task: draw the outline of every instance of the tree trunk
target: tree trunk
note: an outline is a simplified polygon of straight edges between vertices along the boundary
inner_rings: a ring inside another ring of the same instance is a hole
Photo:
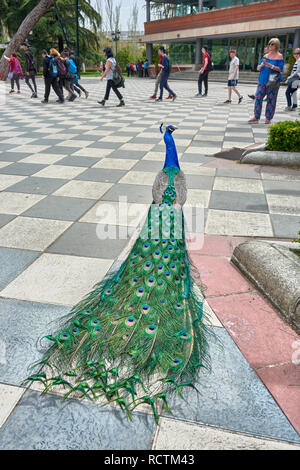
[[[12,53],[17,52],[19,48],[35,25],[50,7],[54,4],[56,0],[41,0],[38,4],[26,17],[21,24],[18,30],[11,40],[4,53],[8,57],[10,57]],[[9,63],[3,56],[0,62],[0,74],[1,80],[6,80],[9,67]]]

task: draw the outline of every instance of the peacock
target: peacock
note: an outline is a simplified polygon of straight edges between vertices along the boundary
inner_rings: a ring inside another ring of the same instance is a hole
[[[166,154],[164,167],[157,175],[153,185],[153,201],[139,235],[126,259],[119,268],[109,274],[65,317],[57,332],[45,337],[51,344],[42,359],[33,365],[39,372],[27,378],[25,382],[37,381],[43,385],[43,394],[58,387],[62,388],[65,398],[73,396],[96,400],[104,404],[117,404],[132,420],[132,410],[144,403],[151,407],[155,420],[159,420],[159,411],[164,409],[170,413],[169,398],[174,392],[183,397],[183,387],[195,387],[201,367],[209,369],[208,338],[210,331],[204,310],[204,295],[195,280],[185,241],[183,206],[187,197],[186,177],[180,167],[173,135],[175,125],[162,126],[159,131],[164,134]]]

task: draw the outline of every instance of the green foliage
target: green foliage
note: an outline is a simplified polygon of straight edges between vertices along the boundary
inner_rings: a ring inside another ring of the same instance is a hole
[[[28,38],[31,44],[36,50],[38,65],[42,63],[41,51],[53,47],[60,50],[66,45],[75,51],[76,43],[76,13],[74,0],[56,0],[56,6],[51,7],[35,26],[32,32]],[[100,57],[99,52],[100,45],[98,32],[101,25],[101,15],[92,7],[92,0],[79,0],[79,35],[80,57],[87,64],[93,64],[98,63]],[[39,2],[39,0],[9,0],[9,12],[6,17],[6,26],[11,37],[15,33],[26,16]]]
[[[268,150],[284,151],[295,152],[300,152],[300,121],[282,121],[277,123],[270,126],[268,131],[269,137],[266,145]]]

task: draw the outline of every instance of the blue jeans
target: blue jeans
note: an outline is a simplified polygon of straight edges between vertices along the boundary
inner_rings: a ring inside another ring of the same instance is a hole
[[[168,81],[169,74],[163,73],[162,73],[160,81],[160,97],[158,98],[162,99],[163,95],[163,90],[164,88],[168,91],[170,95],[175,96],[177,95],[172,91],[168,85],[167,81]]]

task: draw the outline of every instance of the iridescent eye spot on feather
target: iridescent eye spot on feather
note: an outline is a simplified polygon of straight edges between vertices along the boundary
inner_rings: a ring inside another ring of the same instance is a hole
[[[156,329],[157,328],[153,325],[149,326],[145,331],[148,335],[153,335],[155,333]]]
[[[84,310],[80,312],[80,315],[83,315],[88,316],[92,314],[92,311],[90,310]]]
[[[134,285],[136,285],[138,283],[139,279],[136,277],[135,276],[132,280],[131,284]]]
[[[153,265],[151,261],[146,261],[148,262],[145,262],[143,266],[143,270],[147,272],[151,270],[153,267]]]
[[[131,266],[134,266],[135,265],[137,261],[136,260],[132,260],[131,262]]]
[[[160,250],[156,250],[154,253],[154,258],[157,259],[161,256],[161,254]]]
[[[173,262],[170,266],[170,268],[173,272],[174,271],[176,270],[176,266]]]
[[[132,252],[131,258],[136,258],[138,255],[137,251],[136,253],[135,251],[133,254]]]
[[[128,333],[124,335],[123,338],[125,340],[127,340],[130,336],[130,334]]]
[[[143,305],[141,310],[143,314],[148,314],[150,310],[150,307],[147,305]]]
[[[162,298],[163,299],[160,299],[161,304],[165,304],[166,303],[166,299]]]
[[[137,291],[137,296],[139,297],[143,296],[145,291],[144,290],[143,288],[139,288]]]
[[[164,254],[163,259],[166,263],[169,259],[170,259],[169,254],[165,253],[167,254]]]
[[[159,264],[157,267],[158,271],[161,272],[163,271],[164,267],[163,265]]]
[[[81,331],[77,328],[73,328],[72,331],[73,336],[75,336]]]
[[[178,311],[182,311],[184,310],[184,306],[182,304],[178,303],[175,305],[175,310]]]
[[[166,275],[167,279],[170,279],[171,277],[171,273],[169,272],[165,272],[165,277]]]
[[[129,326],[130,327],[134,325],[135,321],[134,317],[129,317],[125,322],[126,326]]]
[[[71,338],[69,333],[68,332],[64,332],[64,333],[59,334],[57,338],[58,340],[65,341],[69,340]]]
[[[108,296],[112,294],[112,290],[111,289],[107,289],[105,292],[105,296],[106,295]]]
[[[153,287],[155,285],[156,281],[154,277],[150,277],[147,282],[148,287]]]
[[[171,362],[171,366],[173,367],[177,367],[179,366],[181,362],[180,360],[176,358],[177,359],[175,359]]]
[[[188,332],[184,332],[180,335],[180,339],[184,340],[185,341],[190,341],[192,337],[192,335],[187,333]]]
[[[161,243],[162,243],[163,246],[165,246],[167,242],[167,241],[163,239]]]
[[[157,285],[158,289],[162,289],[165,285],[165,283],[161,278],[157,283]]]
[[[183,279],[187,278],[186,277],[186,273],[184,272],[180,272],[180,277]]]
[[[119,315],[114,315],[112,318],[111,323],[114,324],[118,324],[120,320],[120,319]]]

